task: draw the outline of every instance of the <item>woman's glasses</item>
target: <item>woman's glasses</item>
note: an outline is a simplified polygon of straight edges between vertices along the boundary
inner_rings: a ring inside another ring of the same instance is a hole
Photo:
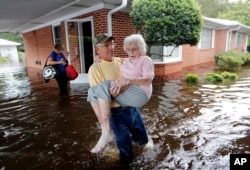
[[[139,49],[137,48],[133,47],[135,48],[127,49],[126,48],[126,52],[129,53],[129,52],[133,53],[137,51]]]

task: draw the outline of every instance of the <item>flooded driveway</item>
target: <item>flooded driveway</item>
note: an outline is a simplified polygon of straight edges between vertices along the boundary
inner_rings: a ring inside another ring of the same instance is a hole
[[[0,170],[18,169],[33,170],[56,169],[60,170],[85,169],[122,169],[118,162],[117,151],[114,144],[111,144],[103,155],[94,155],[89,152],[90,148],[94,146],[100,136],[100,129],[93,111],[86,101],[88,85],[72,85],[68,95],[59,95],[55,80],[53,80],[47,84],[43,83],[41,76],[37,70],[20,67],[0,69]],[[240,79],[235,83],[229,86],[209,85],[202,84],[197,87],[188,87],[180,80],[155,81],[153,95],[148,104],[141,108],[142,113],[148,132],[154,143],[154,148],[145,149],[135,146],[135,161],[126,169],[156,169],[229,169],[229,153],[250,153],[250,68],[244,68],[239,74]]]

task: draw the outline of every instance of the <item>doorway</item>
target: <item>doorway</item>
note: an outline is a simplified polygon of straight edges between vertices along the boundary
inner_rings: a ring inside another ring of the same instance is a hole
[[[89,68],[93,63],[94,59],[93,44],[92,39],[93,35],[92,30],[92,25],[91,21],[81,21],[83,22],[79,22],[79,44],[81,60],[81,65],[82,73],[88,73]]]

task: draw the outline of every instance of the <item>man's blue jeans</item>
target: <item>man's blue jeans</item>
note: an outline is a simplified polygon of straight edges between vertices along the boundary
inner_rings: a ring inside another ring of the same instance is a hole
[[[120,153],[120,159],[121,163],[123,163],[128,164],[132,162],[134,158],[134,155],[132,145],[132,140],[140,145],[146,144],[148,142],[148,138],[145,126],[141,116],[141,114],[138,108],[130,107],[119,107],[117,108],[111,108],[111,118],[110,116],[111,127],[115,135],[116,143]]]

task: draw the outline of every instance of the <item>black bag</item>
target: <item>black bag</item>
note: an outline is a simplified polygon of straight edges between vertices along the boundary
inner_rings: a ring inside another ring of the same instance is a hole
[[[42,73],[43,77],[45,82],[47,83],[51,80],[50,79],[54,78],[60,74],[59,70],[55,67],[57,66],[47,65],[48,58],[50,57],[48,57],[45,63]]]

